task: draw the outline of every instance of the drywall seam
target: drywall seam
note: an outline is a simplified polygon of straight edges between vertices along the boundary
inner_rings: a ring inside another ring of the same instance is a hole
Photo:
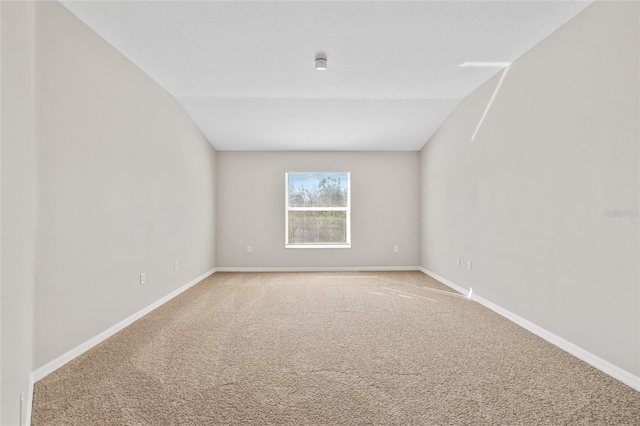
[[[527,320],[492,302],[474,294],[473,300],[547,341],[583,361],[634,389],[640,392],[640,378],[629,372],[605,360],[582,348]],[[424,268],[420,268],[421,271],[451,288],[464,294],[468,292],[464,288]]]
[[[203,274],[186,284],[146,307],[128,317],[90,339],[79,345],[34,371],[32,375],[34,384],[40,380],[77,357],[113,335],[145,315],[169,301],[204,279],[216,272],[215,268]]]

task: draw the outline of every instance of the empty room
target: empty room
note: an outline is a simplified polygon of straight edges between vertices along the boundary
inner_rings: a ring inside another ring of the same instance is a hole
[[[258,1],[0,1],[0,425],[126,425],[639,425],[640,413],[640,1],[594,0],[514,1]]]

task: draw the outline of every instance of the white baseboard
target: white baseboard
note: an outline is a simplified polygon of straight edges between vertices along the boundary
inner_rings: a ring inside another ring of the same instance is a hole
[[[370,271],[418,271],[422,269],[417,266],[386,266],[384,267],[220,267],[216,268],[216,272],[347,272]]]
[[[446,285],[456,291],[466,296],[470,295],[469,294],[469,290],[466,289],[428,270],[420,266],[420,271],[440,282]]]
[[[132,323],[165,303],[177,296],[199,282],[216,272],[214,268],[191,281],[146,307],[135,313],[83,343],[32,372],[32,380],[34,383],[40,380],[85,352],[105,340]]]
[[[515,314],[500,306],[481,297],[474,293],[472,299],[509,320],[515,323],[536,335],[585,362],[636,390],[640,392],[640,378],[625,370],[566,340],[535,324]],[[458,285],[426,269],[421,267],[421,271],[453,289],[463,294],[468,294],[469,291]]]
[[[34,375],[35,374],[31,373],[29,379],[29,385],[27,399],[25,426],[30,426],[31,422],[31,417],[33,401],[34,382]]]

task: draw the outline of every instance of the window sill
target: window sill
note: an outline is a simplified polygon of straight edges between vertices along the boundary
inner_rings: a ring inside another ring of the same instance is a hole
[[[299,249],[309,249],[309,248],[313,249],[318,248],[322,249],[339,248],[351,248],[351,244],[285,244],[285,248],[290,249],[288,248]]]

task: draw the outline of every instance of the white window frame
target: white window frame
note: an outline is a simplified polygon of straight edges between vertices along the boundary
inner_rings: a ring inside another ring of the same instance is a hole
[[[323,249],[328,248],[351,248],[351,225],[350,221],[351,203],[351,183],[350,172],[341,172],[336,171],[332,172],[297,172],[291,171],[285,173],[285,248],[291,248],[295,249],[300,248],[319,248]],[[347,173],[347,207],[289,207],[289,174],[305,174],[324,173]],[[289,243],[289,211],[346,211],[346,243],[337,243],[333,244],[321,243]]]

